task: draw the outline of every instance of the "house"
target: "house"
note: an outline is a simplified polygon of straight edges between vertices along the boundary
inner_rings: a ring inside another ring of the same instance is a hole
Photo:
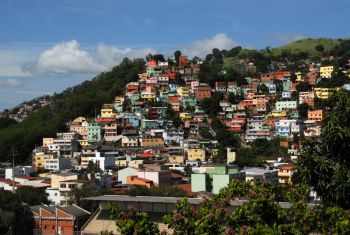
[[[53,171],[57,171],[69,169],[71,168],[71,160],[67,158],[63,157],[57,157],[55,158],[49,158],[44,160],[44,169]]]
[[[104,131],[104,138],[107,142],[111,142],[116,141],[118,140],[117,131],[117,124],[115,123],[110,123],[112,124],[108,124],[103,127]]]
[[[297,107],[297,101],[277,101],[275,105],[275,109],[278,111],[282,111],[292,109],[296,109]]]
[[[335,92],[339,90],[339,88],[326,88],[316,87],[318,88],[314,88],[315,96],[320,99],[329,99]]]
[[[163,138],[165,142],[167,145],[180,144],[180,143],[184,138],[184,130],[181,128],[177,128],[174,127],[170,128],[166,128],[163,133]]]
[[[36,152],[38,153],[33,153],[32,161],[32,165],[34,169],[38,170],[39,169],[44,169],[45,167],[45,160],[50,159],[56,159],[58,158],[58,154],[57,153],[43,152]]]
[[[269,170],[253,167],[255,168],[251,168],[243,169],[242,172],[245,172],[246,176],[246,182],[250,182],[255,183],[264,181],[268,181],[274,184],[278,184],[279,182],[278,174],[278,170]]]
[[[84,117],[79,117],[75,119],[74,119],[72,123],[69,126],[69,130],[70,132],[74,132],[80,135],[83,139],[87,139],[88,133],[87,126],[88,128],[88,123]],[[47,146],[49,144],[53,144],[53,138],[45,138],[44,137],[45,141],[43,144],[43,146]],[[52,141],[52,142],[48,140],[51,139]]]
[[[199,83],[199,84],[194,90],[195,97],[198,99],[210,98],[211,96],[211,87],[207,84],[203,83]]]
[[[320,68],[320,77],[325,78],[331,78],[334,70],[334,66],[323,66],[321,67]]]
[[[89,162],[92,162],[95,166],[103,171],[114,168],[115,164],[115,155],[112,154],[108,154],[100,152],[95,152],[94,154],[82,156],[82,165],[88,166]]]
[[[91,142],[97,142],[101,140],[101,126],[100,126],[96,123],[89,123],[88,126],[88,141]]]
[[[100,117],[103,118],[108,118],[115,117],[115,113],[113,111],[113,104],[103,104],[101,109],[101,113]]]
[[[285,71],[277,70],[275,74],[276,80],[282,80],[289,79],[291,75],[292,74],[288,71]]]
[[[163,138],[159,137],[147,136],[140,138],[140,146],[143,147],[164,147],[164,142]]]
[[[325,115],[324,110],[308,110],[308,120],[311,120],[322,121]]]
[[[307,120],[305,121],[304,122],[305,126],[304,135],[305,137],[314,138],[312,137],[317,137],[321,135],[321,125],[317,122],[319,121],[313,120]]]
[[[303,130],[302,129],[300,125],[300,121],[296,120],[280,120],[275,122],[275,134],[278,136],[290,137],[291,136],[295,133],[296,134],[301,134],[299,133]]]
[[[125,168],[124,169],[118,170],[117,177],[118,175],[118,181],[122,183],[123,184],[127,184],[127,178],[128,176],[137,175],[137,172],[141,171],[141,169],[137,167],[131,166]]]
[[[314,107],[315,102],[314,101],[315,95],[313,91],[309,91],[307,92],[299,92],[299,104],[306,103],[310,106],[313,107]]]
[[[168,103],[170,103],[172,107],[173,110],[177,112],[180,111],[180,101],[179,96],[175,95],[169,95],[168,98]]]
[[[226,82],[215,82],[215,91],[217,92],[221,92],[226,93],[227,89]]]
[[[5,179],[10,179],[12,180],[13,175],[16,176],[30,176],[33,172],[34,174],[34,170],[32,166],[16,166],[13,168],[6,168],[5,171]]]
[[[36,206],[31,206],[30,208],[32,212],[34,221],[34,229],[38,232],[43,235],[57,234],[68,235],[73,235],[80,231],[83,224],[87,221],[91,214],[91,213],[75,205],[63,206],[56,206],[38,205]]]
[[[139,146],[139,138],[140,138],[139,134],[135,131],[131,131],[133,130],[129,131],[124,131],[122,134],[122,146],[125,147],[134,147]]]
[[[277,167],[278,171],[278,175],[279,183],[283,184],[284,183],[289,183],[291,184],[292,177],[295,172],[296,172],[297,168],[297,166],[292,164],[283,164],[278,166]]]
[[[192,148],[187,150],[187,160],[194,161],[198,160],[203,161],[207,160],[206,159],[206,154],[204,149],[194,148]]]
[[[182,87],[178,87],[176,90],[177,94],[182,98],[189,98],[189,97],[191,94],[190,88],[183,86]]]

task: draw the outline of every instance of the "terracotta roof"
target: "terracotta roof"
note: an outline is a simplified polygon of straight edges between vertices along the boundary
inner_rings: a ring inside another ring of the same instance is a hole
[[[297,166],[292,164],[286,164],[278,166],[279,169],[288,170],[293,170],[297,169]]]

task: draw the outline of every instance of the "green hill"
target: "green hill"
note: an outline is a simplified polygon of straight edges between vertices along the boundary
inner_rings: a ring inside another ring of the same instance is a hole
[[[94,117],[96,111],[101,107],[103,103],[109,103],[113,101],[115,96],[123,94],[125,83],[138,80],[138,74],[143,71],[145,63],[144,59],[139,59],[132,61],[128,59],[124,59],[122,63],[108,72],[102,73],[90,81],[86,81],[79,85],[69,88],[62,92],[51,97],[51,105],[41,108],[33,113],[21,123],[11,125],[0,129],[0,161],[9,161],[12,157],[12,147],[15,151],[15,162],[22,163],[30,160],[29,156],[34,146],[41,145],[42,138],[46,136],[55,136],[56,132],[66,130],[65,122],[73,119],[78,116]]]
[[[272,49],[273,54],[275,55],[279,55],[284,51],[290,51],[292,54],[302,52],[307,52],[310,56],[314,56],[318,55],[318,52],[314,48],[318,45],[323,45],[325,53],[331,50],[334,46],[339,45],[342,41],[347,39],[335,39],[323,38],[313,39],[309,38],[307,39],[303,39],[295,41],[277,48]]]

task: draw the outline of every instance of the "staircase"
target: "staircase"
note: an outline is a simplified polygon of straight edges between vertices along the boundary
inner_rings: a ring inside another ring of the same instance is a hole
[[[117,228],[113,219],[110,219],[110,212],[107,210],[98,210],[98,211],[94,213],[94,214],[88,222],[83,226],[81,235],[94,235],[94,234],[98,235],[103,231],[112,231],[114,235],[115,234],[119,234],[121,233],[117,232]]]

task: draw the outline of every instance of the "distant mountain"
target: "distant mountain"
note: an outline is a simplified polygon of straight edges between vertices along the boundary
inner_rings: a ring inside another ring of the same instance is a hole
[[[7,127],[0,128],[0,161],[9,161],[12,157],[12,147],[15,151],[15,161],[21,163],[32,160],[29,157],[35,145],[40,145],[43,137],[55,136],[56,132],[65,130],[67,121],[73,120],[76,116],[94,117],[95,113],[101,108],[102,104],[112,102],[115,96],[122,94],[126,83],[133,81],[137,81],[139,73],[143,71],[145,64],[144,59],[137,59],[132,61],[128,59],[124,59],[118,66],[114,67],[111,71],[102,73],[89,81],[86,81],[79,85],[69,88],[62,92],[54,95],[48,98],[49,105],[40,108],[30,114],[25,120],[18,124],[6,123]]]
[[[279,55],[284,51],[289,51],[293,54],[295,54],[301,52],[306,52],[311,56],[316,56],[320,54],[315,50],[315,46],[322,45],[324,48],[324,52],[329,52],[332,48],[333,50],[334,46],[339,45],[343,40],[347,40],[346,38],[342,39],[319,38],[316,39],[307,38],[309,39],[303,39],[295,41],[277,48],[272,49],[273,54],[275,55]]]

